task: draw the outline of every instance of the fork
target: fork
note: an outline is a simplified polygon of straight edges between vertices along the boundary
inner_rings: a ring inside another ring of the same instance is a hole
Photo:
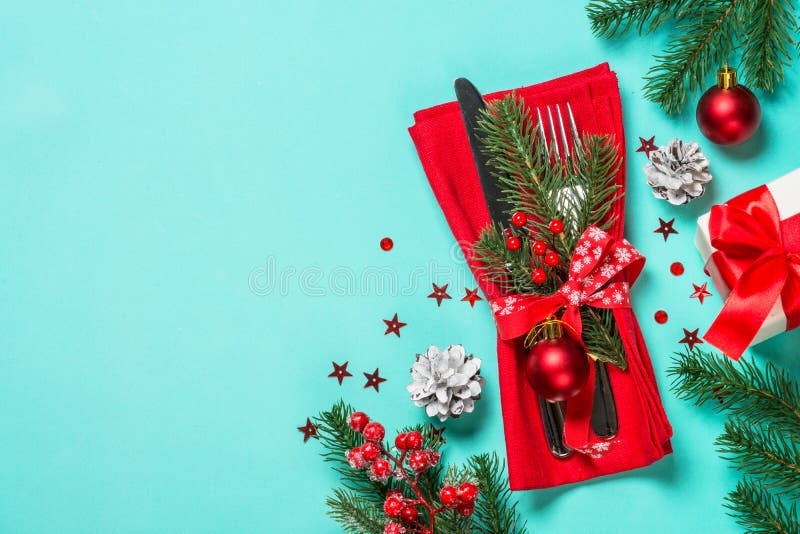
[[[583,148],[570,103],[566,102],[566,108],[568,117],[569,135],[572,141],[571,149],[560,106],[555,104],[555,114],[558,121],[553,120],[553,115],[550,105],[546,106],[546,112],[549,129],[550,139],[549,143],[540,107],[536,109],[540,139],[545,143],[545,150],[548,155],[559,160],[565,165],[569,165],[574,161],[575,153]],[[613,393],[606,364],[595,359],[595,390],[591,420],[591,425],[594,432],[599,438],[612,439],[618,433],[618,417]],[[565,407],[563,402],[552,403],[555,421],[560,423],[559,432],[563,435],[563,426]],[[583,190],[577,191],[565,191],[566,195],[584,195]],[[557,456],[565,456],[565,454],[558,454],[554,451]]]

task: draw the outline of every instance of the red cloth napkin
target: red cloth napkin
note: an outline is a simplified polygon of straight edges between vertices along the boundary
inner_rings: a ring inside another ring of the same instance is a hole
[[[557,459],[550,453],[542,427],[536,396],[526,380],[523,363],[524,352],[519,340],[507,342],[499,339],[497,345],[500,388],[511,489],[516,490],[550,487],[646,466],[671,452],[670,438],[672,431],[663,409],[650,359],[636,319],[631,308],[613,311],[630,364],[627,372],[608,365],[619,414],[619,434],[608,442],[594,438],[589,454],[575,453],[565,459]],[[452,102],[419,111],[414,115],[415,123],[409,130],[434,193],[456,238],[461,245],[473,271],[477,274],[475,261],[471,259],[470,248],[490,220],[458,105]],[[606,63],[593,68],[547,82],[516,90],[529,107],[570,103],[579,129],[590,133],[613,134],[624,157],[624,136],[619,92],[616,75]],[[608,233],[617,238],[622,237],[624,200],[622,195],[612,210],[618,219]],[[501,295],[498,287],[476,275],[484,295],[493,298]],[[624,163],[615,179],[624,188]],[[502,98],[509,90],[484,96],[488,100]]]

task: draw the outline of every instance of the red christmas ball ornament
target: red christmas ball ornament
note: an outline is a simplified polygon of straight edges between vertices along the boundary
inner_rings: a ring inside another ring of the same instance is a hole
[[[378,442],[382,441],[385,435],[385,429],[380,423],[374,422],[366,424],[363,430],[363,436],[366,441],[374,442]]]
[[[545,256],[544,260],[547,265],[551,266],[555,266],[559,264],[560,259],[558,254],[554,252],[550,252],[545,255]]]
[[[419,516],[418,512],[416,508],[410,506],[406,506],[401,510],[400,517],[403,522],[407,524],[411,524],[416,522]]]
[[[359,433],[363,432],[365,427],[369,421],[369,417],[363,412],[354,412],[348,416],[347,420],[348,424],[353,431]]]
[[[405,445],[408,450],[417,450],[421,448],[423,443],[423,438],[420,432],[415,431],[411,431],[406,434]]]
[[[718,84],[706,91],[699,100],[696,111],[696,119],[701,132],[712,142],[722,145],[735,145],[743,143],[753,136],[759,127],[761,119],[761,109],[757,97],[747,88],[737,82],[736,70],[727,66],[718,71]]]
[[[527,222],[527,215],[521,212],[516,212],[512,217],[512,224],[517,227],[524,227]]]
[[[526,376],[531,387],[544,398],[551,401],[561,401],[566,400],[578,394],[586,383],[590,370],[589,358],[579,343],[567,336],[553,339],[543,339],[537,342],[528,353],[526,361]]]
[[[535,254],[540,256],[545,255],[547,249],[547,245],[541,240],[537,240],[532,244],[532,249]]]
[[[549,230],[554,234],[559,234],[563,232],[564,228],[564,222],[559,219],[553,219],[549,224]]]
[[[445,506],[450,508],[456,506],[459,501],[459,497],[456,488],[452,486],[444,486],[440,491],[439,495],[441,503]]]
[[[533,270],[531,276],[532,280],[535,284],[540,285],[544,283],[547,279],[547,274],[542,268],[538,268]]]
[[[521,241],[518,237],[512,235],[512,236],[508,237],[506,241],[506,246],[509,250],[514,251],[520,250],[521,245]]]

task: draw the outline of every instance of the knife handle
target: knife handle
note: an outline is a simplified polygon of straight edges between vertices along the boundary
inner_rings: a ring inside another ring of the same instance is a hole
[[[564,458],[570,455],[572,451],[564,441],[564,432],[565,408],[563,402],[550,402],[537,394],[544,431],[551,453],[558,458]]]
[[[618,416],[614,396],[609,377],[607,368],[605,362],[594,361],[595,369],[595,389],[591,419],[591,425],[594,432],[598,437],[605,439],[610,439],[616,436],[618,432]]]

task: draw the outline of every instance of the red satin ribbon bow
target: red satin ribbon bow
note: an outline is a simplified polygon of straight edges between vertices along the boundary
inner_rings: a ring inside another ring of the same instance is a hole
[[[779,298],[787,320],[787,330],[800,325],[800,250],[786,250],[778,207],[767,186],[760,186],[733,199],[726,204],[712,206],[709,224],[711,244],[716,249],[711,258],[731,291],[720,313],[703,338],[736,361],[753,340]]]
[[[501,339],[510,340],[525,335],[534,327],[561,309],[566,308],[560,320],[568,325],[567,332],[583,345],[580,307],[586,305],[598,308],[625,308],[631,306],[629,288],[641,272],[646,258],[626,240],[616,240],[599,228],[592,226],[587,229],[578,241],[571,261],[569,279],[551,296],[525,295],[512,295],[492,300],[490,304]],[[592,372],[587,384],[579,394],[567,403],[565,430],[566,440],[573,448],[582,448],[589,442],[589,422],[594,391],[593,366],[589,366]],[[624,271],[627,276],[627,281],[620,276]]]

